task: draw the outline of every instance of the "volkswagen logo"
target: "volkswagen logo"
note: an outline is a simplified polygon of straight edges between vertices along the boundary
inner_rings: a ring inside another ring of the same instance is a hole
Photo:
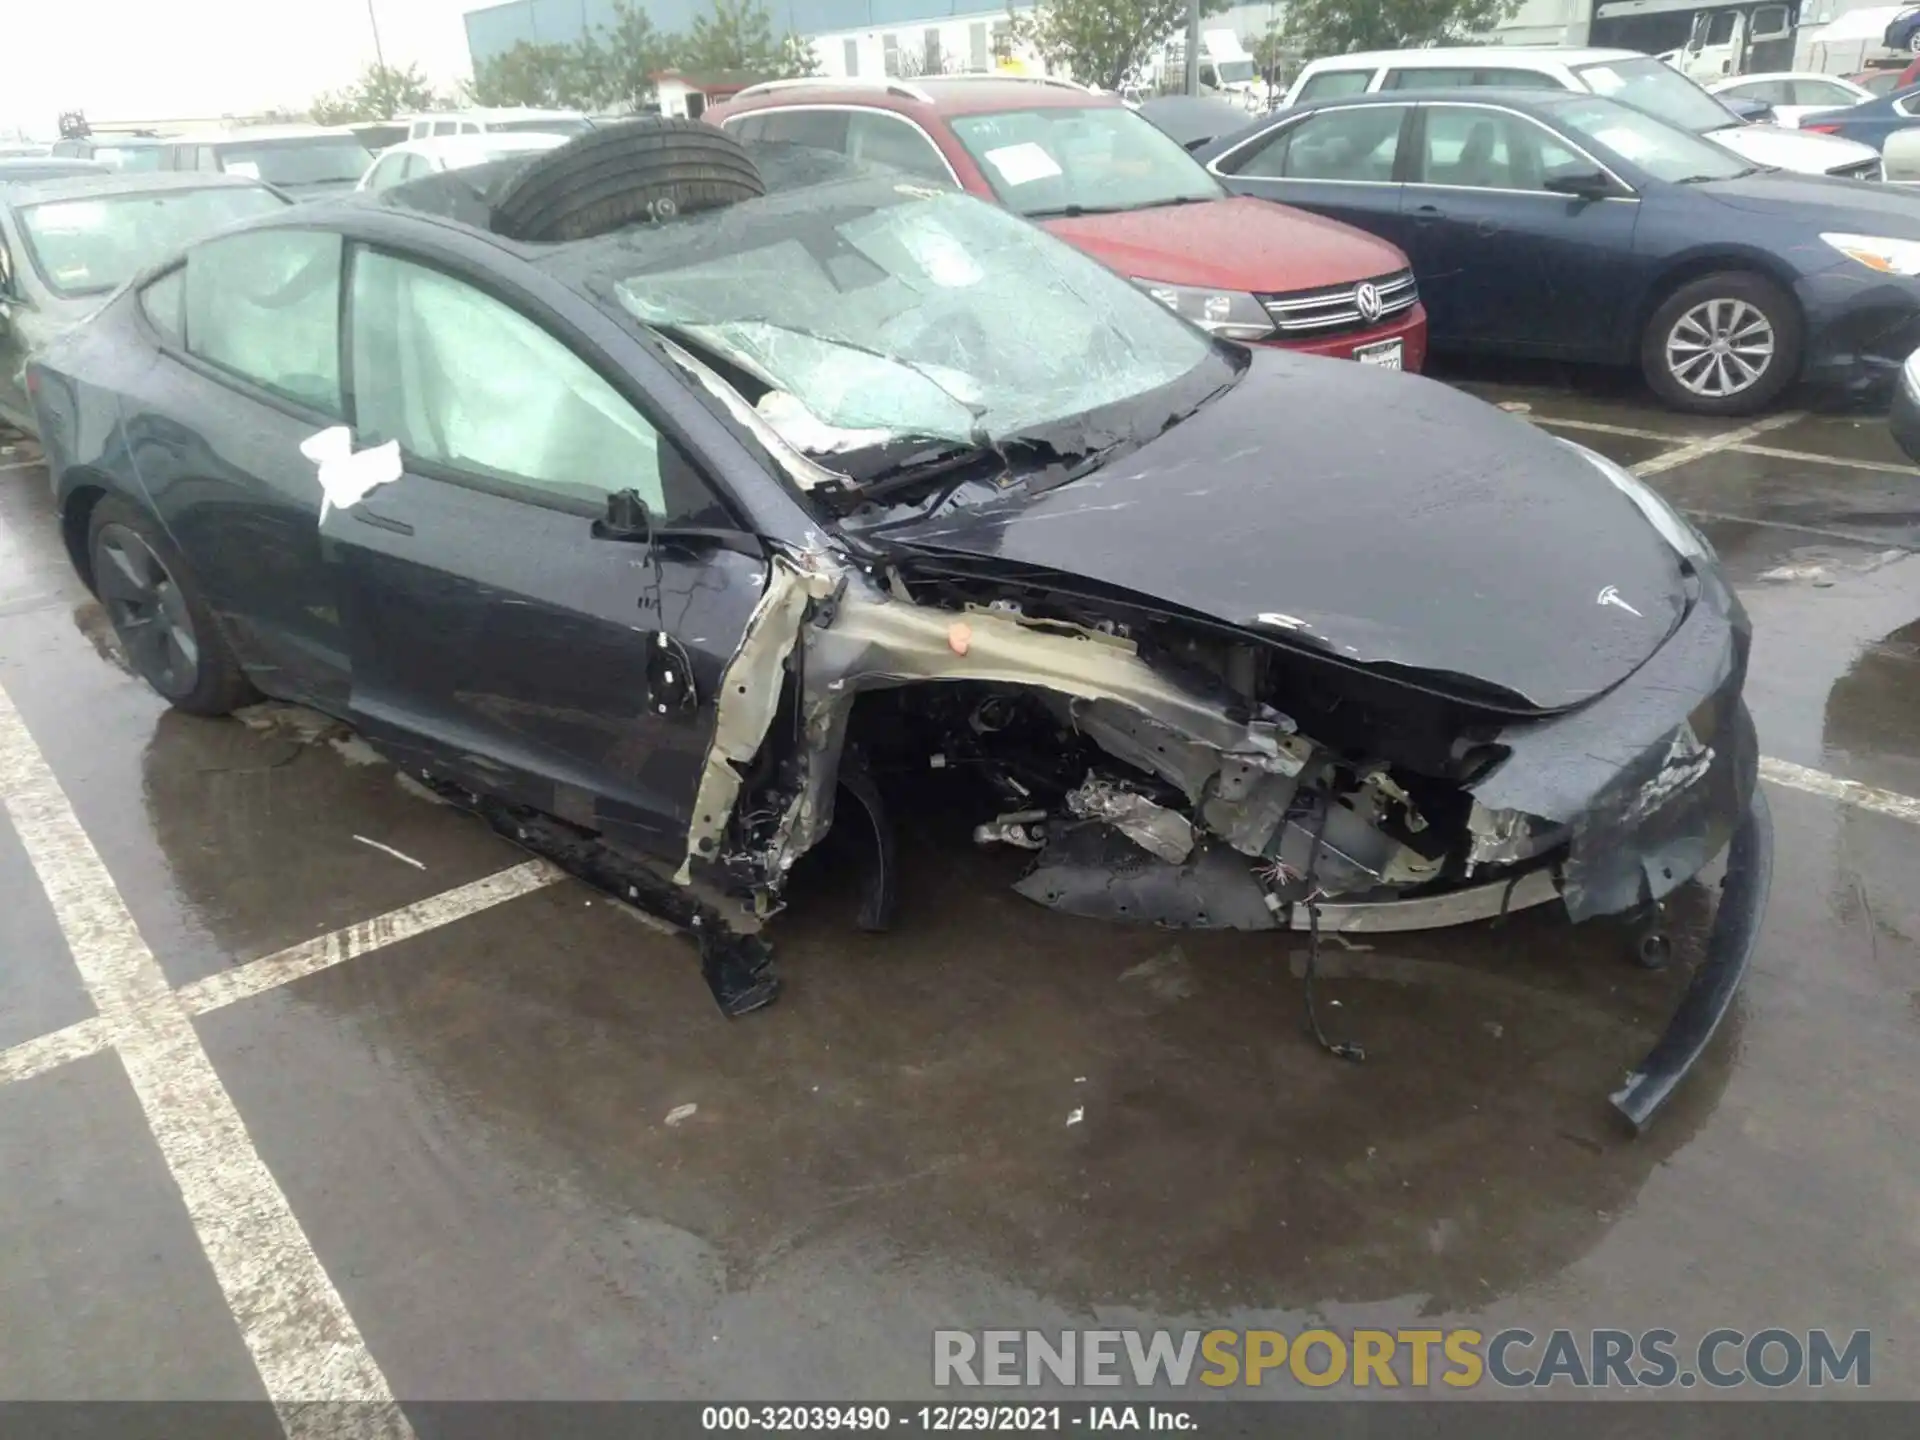
[[[1362,319],[1369,323],[1376,322],[1380,317],[1384,307],[1377,287],[1369,282],[1362,282],[1355,289],[1355,304]]]

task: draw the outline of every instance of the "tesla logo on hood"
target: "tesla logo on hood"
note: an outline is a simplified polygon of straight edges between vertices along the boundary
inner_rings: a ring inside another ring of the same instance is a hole
[[[1640,618],[1644,618],[1641,612],[1620,596],[1616,588],[1610,585],[1600,590],[1595,603],[1601,606],[1614,606]]]

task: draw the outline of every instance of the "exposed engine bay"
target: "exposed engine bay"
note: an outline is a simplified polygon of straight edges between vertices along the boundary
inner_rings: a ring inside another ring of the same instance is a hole
[[[1500,756],[1487,723],[1441,734],[1474,707],[1408,690],[1391,713],[1306,674],[1279,646],[1125,602],[944,572],[940,565],[889,566],[872,576],[817,555],[777,560],[766,600],[728,678],[720,725],[696,813],[687,861],[711,858],[770,909],[792,863],[826,833],[843,764],[880,780],[917,769],[952,770],[977,779],[976,842],[1035,852],[1035,864],[1017,888],[1035,901],[1082,916],[1180,926],[1258,929],[1288,926],[1294,907],[1324,899],[1388,899],[1512,870],[1553,848],[1552,829],[1481,814],[1461,785]],[[1292,693],[1321,724],[1339,722],[1346,744],[1323,742],[1277,702]]]

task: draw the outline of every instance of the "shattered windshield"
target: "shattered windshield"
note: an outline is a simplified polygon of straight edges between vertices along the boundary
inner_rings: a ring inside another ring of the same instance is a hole
[[[763,389],[756,406],[798,449],[836,449],[834,432],[853,432],[851,444],[904,435],[984,444],[1140,396],[1187,375],[1211,356],[1210,341],[1104,267],[1008,213],[972,198],[910,185],[868,182],[730,207],[650,232],[628,232],[615,256],[613,295],[636,318],[718,354]]]
[[[1009,208],[1033,218],[1080,213],[1132,210],[1222,197],[1222,187],[1182,146],[1124,105],[1083,107],[1052,107],[957,116],[950,126],[985,174],[997,197]]]

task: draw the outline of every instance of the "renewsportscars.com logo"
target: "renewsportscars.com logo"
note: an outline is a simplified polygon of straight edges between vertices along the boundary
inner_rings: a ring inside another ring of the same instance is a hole
[[[1477,1330],[1432,1328],[1280,1331],[1004,1330],[941,1330],[933,1333],[933,1383],[939,1387],[1093,1386],[1174,1387],[1467,1388],[1490,1384],[1507,1388],[1689,1388],[1870,1386],[1871,1332],[1714,1329],[1687,1344],[1672,1330],[1556,1329],[1539,1334],[1515,1327],[1487,1335]]]

